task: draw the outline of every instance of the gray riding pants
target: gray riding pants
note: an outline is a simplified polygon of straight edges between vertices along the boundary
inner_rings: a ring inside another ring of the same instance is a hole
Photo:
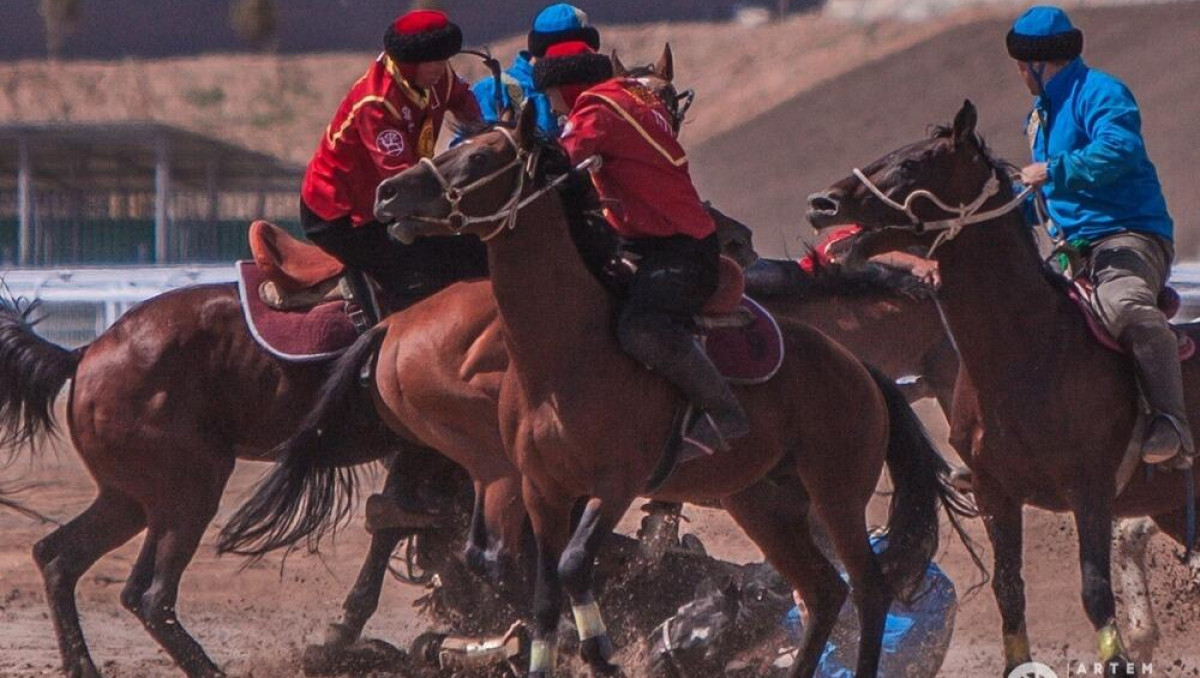
[[[1088,263],[1094,287],[1094,302],[1101,320],[1112,336],[1119,339],[1127,328],[1133,325],[1156,326],[1167,332],[1167,321],[1157,306],[1157,300],[1166,283],[1175,251],[1171,242],[1158,236],[1142,233],[1126,232],[1102,238],[1093,245],[1088,257]]]

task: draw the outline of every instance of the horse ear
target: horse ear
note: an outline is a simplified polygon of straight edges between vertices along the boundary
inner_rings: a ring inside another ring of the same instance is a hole
[[[956,145],[960,145],[967,142],[973,142],[976,138],[976,128],[978,117],[977,110],[973,103],[969,100],[965,100],[963,105],[955,117],[953,128],[953,137]]]
[[[618,57],[617,51],[614,47],[611,54],[611,59],[614,77],[618,77],[623,78],[627,76],[629,72],[628,70]]]
[[[516,118],[519,113],[512,104],[504,106],[498,117],[498,122],[507,125],[514,125],[516,122]]]
[[[654,67],[654,71],[659,77],[668,82],[673,82],[673,54],[669,43],[666,43],[662,54],[658,61]]]
[[[532,147],[536,141],[537,131],[537,113],[535,105],[530,100],[526,100],[522,105],[519,113],[516,128],[517,132],[516,136],[522,148],[528,149]]]

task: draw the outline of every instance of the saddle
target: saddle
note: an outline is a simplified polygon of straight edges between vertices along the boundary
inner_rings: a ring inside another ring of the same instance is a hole
[[[1117,353],[1124,354],[1128,353],[1107,330],[1099,317],[1093,301],[1093,285],[1087,277],[1082,275],[1072,279],[1067,293],[1081,313],[1092,336],[1102,346]],[[1168,286],[1160,294],[1157,300],[1157,305],[1169,321],[1176,316],[1181,306],[1181,298],[1176,290]],[[1196,354],[1196,342],[1176,326],[1170,325],[1178,340],[1180,361],[1186,361]]]
[[[345,267],[341,262],[314,246],[292,236],[283,229],[265,221],[254,221],[248,234],[253,261],[238,261],[236,267],[239,296],[247,326],[257,343],[276,358],[291,362],[308,362],[326,360],[341,354],[358,336],[360,323],[354,318],[361,313],[345,277]]]
[[[258,220],[251,224],[248,235],[250,247],[255,264],[265,279],[258,292],[268,306],[279,309],[310,307],[322,302],[343,298],[339,282],[346,267],[341,262],[317,247],[296,238],[283,229],[266,221]]]

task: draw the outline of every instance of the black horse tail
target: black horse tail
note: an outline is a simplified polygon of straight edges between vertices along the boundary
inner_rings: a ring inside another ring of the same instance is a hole
[[[54,344],[37,335],[33,329],[37,322],[32,318],[40,302],[28,302],[0,294],[0,449],[14,449],[27,444],[36,445],[43,435],[55,432],[53,406],[59,391],[74,374],[82,355],[82,350],[72,351]]]
[[[900,600],[910,601],[922,593],[921,583],[929,564],[939,548],[939,503],[945,508],[951,524],[978,567],[986,573],[975,547],[961,526],[959,519],[978,515],[972,500],[951,486],[948,481],[950,467],[937,451],[920,421],[903,394],[893,381],[871,366],[867,367],[885,399],[889,414],[890,430],[886,460],[894,486],[891,500],[886,549],[881,555],[881,563],[890,587]]]
[[[352,410],[361,400],[355,397],[363,368],[378,350],[387,328],[379,326],[363,334],[334,364],[331,372],[319,391],[316,402],[293,435],[275,448],[277,464],[256,486],[254,493],[236,512],[221,532],[218,542],[218,553],[232,553],[257,559],[281,548],[291,549],[305,539],[310,552],[315,551],[322,537],[342,525],[348,518],[354,505],[358,482],[356,469],[336,464],[336,446],[348,436],[347,428],[354,419]]]

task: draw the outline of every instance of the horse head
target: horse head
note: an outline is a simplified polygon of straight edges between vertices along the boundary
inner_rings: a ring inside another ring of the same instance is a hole
[[[431,159],[427,159],[380,183],[376,193],[375,216],[383,223],[394,222],[389,230],[392,236],[403,242],[410,242],[421,236],[472,234],[482,237],[499,230],[520,208],[521,199],[534,188],[536,164],[544,143],[537,138],[535,110],[527,103],[522,108],[515,126],[497,123],[468,136],[463,142]]]
[[[673,53],[668,42],[658,61],[654,64],[629,69],[621,61],[615,49],[611,56],[614,76],[637,81],[657,98],[668,111],[673,129],[677,135],[684,122],[695,95],[693,90],[678,91],[674,83]]]
[[[1011,188],[1004,167],[991,157],[983,141],[976,133],[977,112],[971,101],[966,101],[956,116],[952,127],[937,127],[929,138],[903,147],[886,155],[808,198],[808,219],[817,229],[844,224],[858,224],[868,231],[900,227],[920,233],[927,224],[964,224],[964,218],[976,215],[995,198],[1011,198]]]

